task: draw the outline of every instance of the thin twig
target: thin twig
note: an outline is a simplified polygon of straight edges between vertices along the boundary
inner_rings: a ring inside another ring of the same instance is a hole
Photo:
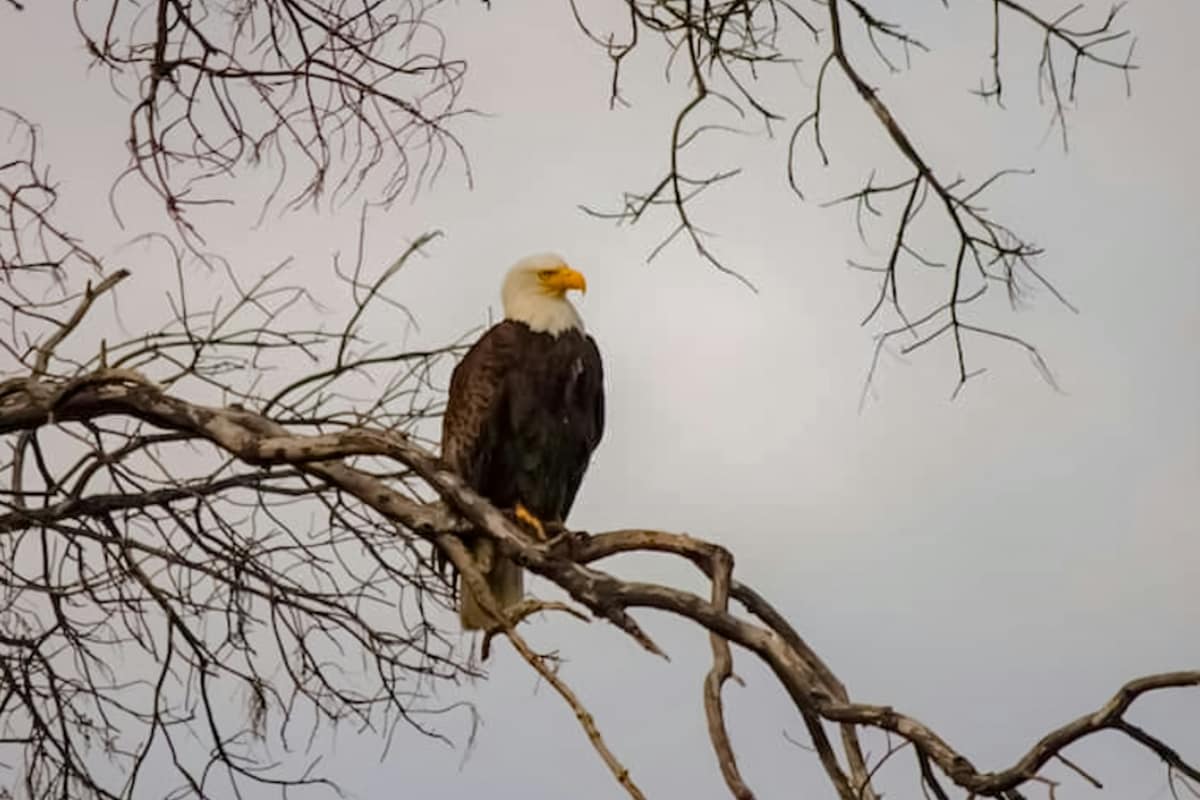
[[[56,348],[81,322],[96,299],[114,287],[131,274],[122,268],[106,276],[94,289],[89,281],[86,286],[81,300],[72,314],[50,337],[38,350],[38,356],[30,373],[36,378],[45,374]]]

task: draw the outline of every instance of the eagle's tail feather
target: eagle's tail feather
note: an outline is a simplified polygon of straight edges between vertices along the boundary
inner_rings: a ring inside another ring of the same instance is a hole
[[[524,592],[523,569],[512,560],[496,556],[494,544],[491,540],[480,537],[473,548],[473,555],[487,579],[488,584],[501,609],[506,609],[522,600]],[[469,586],[461,583],[459,593],[459,610],[460,622],[463,630],[487,630],[496,626],[497,622],[477,601]]]

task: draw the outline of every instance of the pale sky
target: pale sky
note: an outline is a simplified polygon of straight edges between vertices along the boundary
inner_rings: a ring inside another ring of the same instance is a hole
[[[421,326],[376,313],[368,334],[436,346],[499,314],[499,279],[512,260],[531,252],[556,249],[588,276],[589,294],[577,303],[606,360],[609,424],[572,515],[572,526],[593,531],[640,526],[692,533],[732,549],[739,577],[772,600],[840,676],[855,700],[893,705],[931,725],[983,769],[1005,768],[1048,730],[1100,705],[1129,677],[1200,665],[1200,530],[1193,507],[1200,482],[1200,270],[1195,43],[1200,5],[1140,0],[1123,13],[1139,40],[1132,98],[1114,75],[1085,73],[1068,155],[1046,133],[1047,110],[1016,85],[1004,113],[966,95],[987,73],[990,42],[974,18],[925,3],[912,22],[938,51],[915,59],[914,72],[881,85],[940,172],[980,178],[1001,166],[1037,169],[1000,186],[988,206],[1048,251],[1038,264],[1082,312],[1072,315],[1042,291],[1015,314],[990,305],[983,318],[1041,347],[1064,391],[1051,391],[1018,349],[972,342],[967,356],[989,372],[950,401],[956,375],[948,347],[884,360],[876,391],[860,413],[859,397],[872,349],[871,331],[858,325],[877,292],[874,276],[846,269],[845,260],[881,256],[862,247],[846,209],[821,209],[817,203],[854,189],[881,153],[874,123],[843,81],[830,79],[828,131],[834,167],[825,171],[803,150],[809,203],[796,201],[783,176],[786,138],[743,137],[701,152],[716,167],[743,164],[746,171],[699,207],[719,253],[760,288],[756,295],[711,269],[680,242],[647,267],[645,256],[671,223],[665,216],[629,230],[587,218],[576,205],[615,206],[622,190],[649,187],[666,167],[668,123],[684,88],[663,83],[658,54],[632,63],[626,85],[632,109],[608,110],[608,61],[576,32],[568,5],[463,4],[437,10],[454,51],[470,59],[466,101],[491,113],[459,128],[475,169],[473,191],[452,166],[431,190],[371,217],[368,258],[381,267],[418,234],[436,227],[446,232],[395,284]],[[443,700],[474,702],[485,722],[465,761],[466,728],[446,722],[456,750],[402,728],[384,760],[380,741],[345,730],[327,748],[322,766],[354,798],[609,798],[622,796],[566,708],[503,643],[484,682],[441,691]],[[673,658],[656,662],[610,628],[557,619],[529,624],[530,641],[567,658],[562,674],[591,709],[612,748],[650,798],[725,798],[704,727],[700,688],[710,657],[704,632],[646,612],[638,616]],[[136,230],[117,230],[104,203],[122,165],[126,109],[97,70],[89,73],[66,8],[45,4],[19,14],[0,9],[0,102],[44,126],[44,153],[62,184],[69,225],[110,254]],[[748,685],[725,689],[732,737],[747,783],[763,798],[834,796],[815,757],[783,737],[804,739],[803,725],[770,674],[735,650],[735,668]],[[209,243],[249,277],[295,254],[294,278],[314,288],[326,285],[331,253],[353,250],[358,206],[275,217],[251,231],[244,211],[211,215]],[[1069,751],[1107,786],[1103,798],[1157,800],[1166,796],[1164,766],[1126,740],[1107,734]],[[1193,692],[1140,700],[1133,719],[1195,760],[1200,758],[1200,694]],[[140,252],[123,252],[135,274],[121,294],[126,326],[162,317],[160,297],[173,278]],[[920,798],[913,758],[901,756],[884,772],[880,788],[897,800]],[[686,568],[636,558],[615,572],[699,586]],[[809,91],[776,78],[771,85],[789,113],[806,110]],[[1099,795],[1071,774],[1050,767],[1064,799]],[[1018,37],[1005,57],[1036,65],[1037,42]],[[323,294],[332,325],[349,298]]]

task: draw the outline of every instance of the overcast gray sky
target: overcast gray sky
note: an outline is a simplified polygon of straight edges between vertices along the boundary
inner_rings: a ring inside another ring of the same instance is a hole
[[[1200,5],[1141,0],[1123,16],[1140,38],[1132,98],[1117,77],[1085,74],[1069,156],[1045,133],[1047,114],[1026,92],[1001,113],[966,96],[988,69],[988,41],[974,17],[921,7],[916,30],[941,48],[884,89],[940,170],[980,178],[999,166],[1034,167],[1038,174],[1002,185],[989,205],[1049,251],[1039,264],[1082,312],[1073,316],[1043,292],[1018,313],[983,313],[1041,347],[1064,391],[1049,390],[1021,351],[989,343],[971,343],[969,358],[989,371],[951,402],[955,377],[949,349],[934,347],[906,359],[885,358],[876,391],[860,414],[857,404],[873,343],[858,323],[877,291],[872,276],[845,268],[846,258],[868,258],[847,212],[797,202],[784,181],[785,137],[730,140],[725,158],[747,169],[704,204],[700,223],[717,231],[719,254],[758,285],[757,295],[707,267],[681,243],[647,267],[644,258],[670,221],[620,229],[581,215],[575,204],[614,205],[621,190],[650,186],[665,166],[669,116],[684,89],[663,83],[659,62],[646,58],[629,71],[627,111],[607,107],[608,63],[575,30],[567,4],[465,3],[440,10],[452,49],[470,59],[467,100],[493,115],[464,121],[461,131],[475,170],[472,192],[453,166],[431,190],[372,218],[369,253],[382,265],[425,229],[448,234],[400,278],[399,291],[421,322],[413,333],[397,318],[373,318],[371,334],[436,345],[499,313],[498,280],[511,261],[530,252],[557,249],[588,276],[589,294],[578,304],[606,359],[610,421],[570,521],[578,528],[656,527],[711,538],[735,552],[739,577],[773,600],[862,701],[891,704],[932,725],[984,769],[1004,767],[1048,729],[1099,705],[1128,677],[1200,665],[1200,534],[1194,507],[1200,483],[1200,230],[1196,42]],[[403,730],[382,762],[377,742],[342,731],[323,763],[355,797],[620,797],[571,715],[506,646],[499,646],[487,680],[444,695],[477,703],[485,721],[471,756]],[[568,658],[563,674],[591,708],[612,747],[650,797],[725,797],[704,729],[699,693],[709,649],[703,633],[648,614],[642,619],[673,657],[670,664],[652,660],[605,626],[535,621],[529,636]],[[121,164],[126,110],[87,61],[69,25],[67,4],[0,15],[0,101],[41,123],[72,227],[113,248],[123,238],[102,203]],[[784,730],[802,739],[802,725],[771,677],[744,655],[734,654],[747,686],[727,688],[732,735],[748,783],[763,797],[832,797],[814,757],[784,740]],[[249,276],[294,253],[299,279],[322,287],[333,251],[353,248],[356,206],[339,213],[298,214],[249,230],[243,212],[212,216],[209,241]],[[872,123],[842,80],[831,83],[828,130],[835,168],[822,172],[808,153],[802,167],[813,199],[826,199],[856,187],[881,151]],[[1165,772],[1155,757],[1106,735],[1070,751],[1121,800],[1164,798]],[[1200,693],[1141,700],[1135,720],[1200,759]],[[129,325],[156,310],[166,277],[134,260],[135,279],[123,289]],[[897,800],[920,797],[910,759],[901,758],[884,787]],[[629,573],[689,584],[688,571],[649,560],[628,565]],[[1005,56],[1035,64],[1037,42],[1018,38]],[[1091,797],[1095,790],[1051,768],[1065,783],[1059,798]],[[803,110],[809,94],[792,90],[788,111]],[[331,322],[349,298],[328,297]]]

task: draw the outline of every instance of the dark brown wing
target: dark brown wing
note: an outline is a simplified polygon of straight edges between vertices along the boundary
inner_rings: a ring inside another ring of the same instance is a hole
[[[446,410],[443,417],[442,440],[442,462],[476,491],[481,491],[490,461],[496,451],[495,444],[501,433],[507,387],[506,377],[518,357],[521,334],[517,324],[506,320],[492,327],[471,347],[452,373]],[[457,593],[457,585],[453,578],[453,568],[439,549],[434,558],[438,573],[450,572],[452,592]]]
[[[584,357],[585,373],[588,377],[586,384],[586,390],[590,396],[593,413],[593,427],[590,432],[589,445],[589,451],[594,450],[598,445],[603,435],[605,422],[605,401],[603,365],[597,344],[591,336],[586,336],[588,346]]]
[[[591,336],[586,336],[581,358],[582,367],[568,388],[570,393],[569,404],[577,410],[575,432],[579,436],[583,455],[574,463],[567,477],[566,495],[562,515],[564,521],[572,506],[589,464],[591,454],[599,444],[603,435],[605,420],[605,403],[603,365],[597,345]]]
[[[486,461],[493,449],[494,440],[500,433],[499,426],[503,405],[506,376],[519,356],[519,344],[522,339],[519,324],[507,320],[493,326],[471,347],[452,373],[447,407],[444,415],[442,435],[442,458],[447,467],[459,474],[469,485],[478,490],[488,465]]]

